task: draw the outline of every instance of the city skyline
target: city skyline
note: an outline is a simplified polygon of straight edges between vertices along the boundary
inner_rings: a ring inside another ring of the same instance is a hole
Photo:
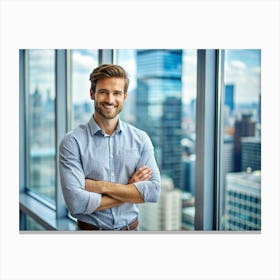
[[[257,49],[231,49],[225,51],[224,80],[224,84],[231,84],[235,85],[235,100],[236,104],[241,103],[258,103],[259,96],[261,93],[261,51]],[[97,49],[93,50],[83,49],[71,49],[72,81],[72,91],[80,94],[72,95],[73,103],[79,103],[90,102],[89,91],[90,87],[89,76],[90,72],[98,65],[98,53]],[[189,104],[192,100],[196,98],[196,50],[183,50],[183,70],[182,80],[183,84],[182,95],[182,100],[183,104]],[[30,91],[34,93],[36,86],[43,93],[50,91],[51,98],[54,98],[54,87],[49,86],[53,82],[52,77],[46,81],[44,73],[46,65],[50,64],[45,61],[55,60],[53,50],[45,50],[44,55],[39,52],[30,60],[30,68],[36,64],[36,80],[32,80],[30,84]],[[129,94],[136,90],[137,85],[136,80],[137,75],[136,64],[136,53],[137,49],[121,49],[117,51],[118,56],[116,62],[121,64],[128,73],[130,79]],[[37,50],[32,50],[33,54]]]

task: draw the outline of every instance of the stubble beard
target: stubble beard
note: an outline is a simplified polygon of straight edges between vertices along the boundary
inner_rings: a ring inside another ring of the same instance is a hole
[[[104,112],[102,109],[102,104],[100,104],[98,105],[95,101],[95,112],[99,113],[103,118],[108,119],[113,119],[117,117],[122,110],[123,106],[115,108],[114,112],[112,114]]]

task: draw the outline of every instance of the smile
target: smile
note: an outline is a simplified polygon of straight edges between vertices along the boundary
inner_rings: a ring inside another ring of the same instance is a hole
[[[104,104],[101,105],[106,109],[113,109],[116,107],[114,105]]]

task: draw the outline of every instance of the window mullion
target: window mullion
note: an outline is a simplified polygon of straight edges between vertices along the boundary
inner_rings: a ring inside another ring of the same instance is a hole
[[[63,197],[61,189],[60,179],[59,172],[58,155],[59,151],[59,144],[62,139],[67,131],[67,70],[68,72],[67,63],[67,50],[56,50],[56,97],[55,106],[56,114],[55,118],[56,122],[56,155],[57,153],[56,162],[56,217],[59,218],[65,217],[67,215],[67,211]]]
[[[223,195],[223,187],[224,181],[223,158],[224,131],[223,129],[224,127],[224,116],[223,112],[224,104],[224,50],[218,50],[217,59],[217,73],[218,73],[216,82],[217,86],[217,97],[216,110],[217,114],[216,119],[217,119],[216,134],[216,159],[215,163],[216,165],[216,169],[215,176],[216,174],[215,187],[216,187],[215,194],[216,201],[215,204],[215,229],[221,230],[221,213],[222,205],[224,200]]]
[[[99,60],[99,64],[112,64],[114,60],[114,53],[113,49],[101,49],[103,50],[99,50],[98,53]]]
[[[26,129],[25,130],[26,123],[25,125],[26,115],[25,107],[26,99],[26,79],[25,81],[26,73],[26,67],[25,50],[20,50],[19,53],[20,66],[19,73],[20,82],[19,95],[19,112],[20,116],[19,120],[20,124],[19,126],[20,130],[20,135],[19,142],[20,140],[19,151],[20,167],[19,178],[19,182],[20,192],[24,192],[25,191],[26,183],[26,172],[27,168],[26,163],[27,162],[26,157],[26,149],[25,142],[26,144],[25,137],[26,137],[25,133]]]
[[[195,190],[195,230],[214,230],[214,206],[215,202],[214,198],[215,182],[215,178],[214,174],[215,168],[215,148],[216,108],[216,97],[217,57],[217,50],[198,50],[197,57],[197,92],[196,115],[196,172],[195,179],[196,183]]]

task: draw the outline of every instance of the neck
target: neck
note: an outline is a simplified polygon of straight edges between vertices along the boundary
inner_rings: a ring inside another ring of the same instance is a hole
[[[107,119],[103,117],[97,113],[95,112],[93,116],[96,122],[99,126],[106,134],[111,135],[112,135],[116,128],[119,120],[118,116],[112,119]]]

